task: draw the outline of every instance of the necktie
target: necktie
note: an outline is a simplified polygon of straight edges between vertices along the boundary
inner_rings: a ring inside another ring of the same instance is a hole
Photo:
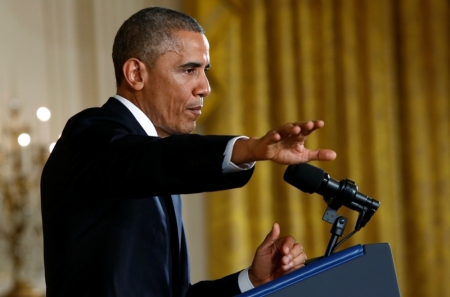
[[[180,280],[180,262],[178,233],[177,222],[174,207],[173,201],[171,196],[160,196],[159,198],[162,206],[166,215],[166,225],[167,225],[170,238],[171,261],[171,276],[172,292],[172,296],[179,296]]]

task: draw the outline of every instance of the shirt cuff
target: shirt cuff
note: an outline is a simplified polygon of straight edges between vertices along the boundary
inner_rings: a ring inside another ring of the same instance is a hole
[[[241,293],[242,293],[254,288],[254,287],[249,278],[248,273],[249,268],[243,270],[239,273],[238,280],[238,284],[241,291]]]
[[[236,137],[230,140],[227,145],[224,154],[224,159],[222,165],[222,172],[225,173],[232,173],[240,171],[248,170],[254,167],[255,163],[256,162],[245,163],[238,166],[232,162],[231,161],[231,157],[233,149],[235,142],[239,139],[249,139],[248,137],[244,136],[239,136],[241,137]]]

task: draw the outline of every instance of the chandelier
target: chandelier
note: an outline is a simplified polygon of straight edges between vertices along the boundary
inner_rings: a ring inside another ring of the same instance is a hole
[[[39,186],[41,173],[46,160],[54,144],[49,146],[42,142],[42,137],[40,137],[39,125],[30,126],[27,122],[22,120],[20,113],[20,101],[13,98],[9,103],[9,108],[1,114],[0,145],[0,240],[6,253],[2,251],[10,262],[12,283],[12,287],[5,297],[35,297],[43,295],[32,289],[30,284],[33,277],[30,271],[38,269],[43,271],[42,256],[42,227],[40,211],[40,199]],[[48,121],[52,115],[46,107],[40,107],[37,112],[38,119],[43,122]],[[37,263],[38,268],[34,267]]]

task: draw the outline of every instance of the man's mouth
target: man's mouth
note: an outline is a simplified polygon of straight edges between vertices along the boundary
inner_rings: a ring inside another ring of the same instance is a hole
[[[192,112],[193,114],[197,115],[197,117],[201,115],[201,110],[203,106],[203,97],[199,97],[197,102],[191,104],[195,104],[194,106],[190,106],[186,109]]]
[[[194,106],[196,107],[192,107],[188,108],[188,110],[197,115],[201,115],[201,112],[202,106]]]

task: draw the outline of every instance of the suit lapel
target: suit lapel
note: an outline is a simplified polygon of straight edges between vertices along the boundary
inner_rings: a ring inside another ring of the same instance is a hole
[[[180,288],[182,283],[181,274],[181,254],[182,218],[182,214],[181,199],[179,195],[171,195],[169,200],[167,204],[168,210],[174,218],[172,223],[177,225],[172,225],[171,232],[171,239],[173,243],[172,248],[172,270],[173,268],[172,276],[173,274],[172,284],[173,296],[178,296]]]
[[[178,247],[180,251],[181,238],[182,230],[182,212],[181,199],[179,195],[171,195],[175,216],[177,227]]]
[[[114,98],[110,98],[102,107],[114,111],[117,115],[118,119],[135,134],[144,135],[148,135],[127,107],[122,104],[121,102]],[[176,231],[177,229],[178,247],[181,241],[182,223],[182,216],[181,199],[179,195],[171,195],[171,199],[167,199],[173,203],[169,203],[168,207],[172,207],[174,212],[177,226]]]
[[[177,247],[177,250],[172,250],[173,272],[174,277],[173,288],[174,292],[179,291],[180,273],[180,256],[182,237],[182,214],[181,199],[179,195],[173,195],[169,196],[159,196],[160,203],[166,205],[164,207],[166,214],[171,220],[168,225],[177,224],[169,228],[170,236],[173,243],[172,247]],[[131,133],[142,135],[148,135],[128,108],[115,98],[111,98],[101,107],[111,111],[117,114],[117,118],[115,120],[119,121],[130,130]],[[164,199],[164,201],[160,200]]]

